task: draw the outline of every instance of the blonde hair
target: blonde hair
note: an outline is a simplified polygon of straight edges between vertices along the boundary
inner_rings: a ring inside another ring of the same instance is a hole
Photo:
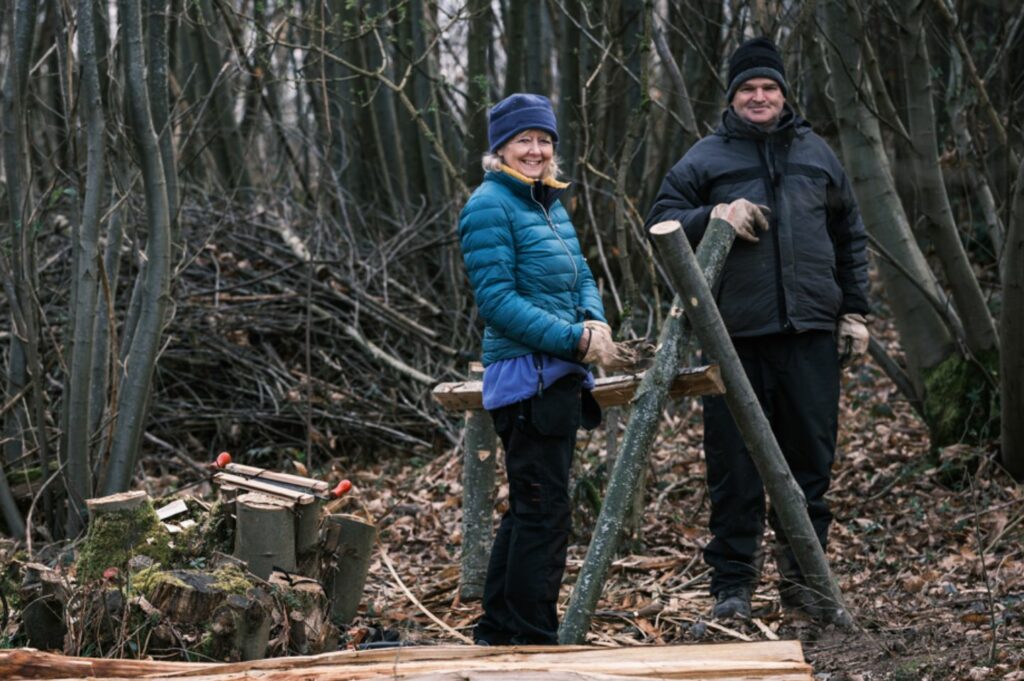
[[[490,152],[486,152],[482,158],[482,166],[485,171],[490,171],[501,172],[505,164],[502,158],[498,153]],[[551,178],[557,180],[560,173],[559,161],[558,157],[553,155],[548,165],[543,179]]]

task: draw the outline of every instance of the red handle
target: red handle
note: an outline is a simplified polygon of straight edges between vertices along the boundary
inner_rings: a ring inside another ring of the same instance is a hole
[[[336,487],[329,493],[332,498],[339,498],[352,489],[352,483],[347,479],[345,479],[340,481]]]
[[[220,468],[224,468],[232,462],[232,458],[229,452],[223,450],[217,457],[215,461],[215,467]]]

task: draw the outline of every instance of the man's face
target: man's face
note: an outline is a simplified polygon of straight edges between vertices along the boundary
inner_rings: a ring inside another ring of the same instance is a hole
[[[747,80],[740,85],[733,97],[731,105],[737,114],[746,121],[758,126],[766,126],[774,124],[780,117],[785,99],[780,86],[774,79],[758,77]]]

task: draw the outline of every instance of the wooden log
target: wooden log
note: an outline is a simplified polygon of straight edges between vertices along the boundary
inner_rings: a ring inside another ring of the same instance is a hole
[[[331,602],[332,619],[337,623],[348,624],[354,619],[361,599],[376,537],[376,526],[359,517],[346,514],[332,514],[325,517],[324,553],[328,556],[329,565],[326,571]]]
[[[250,491],[236,499],[236,526],[234,555],[247,562],[250,572],[266,580],[275,567],[294,572],[296,566],[294,504],[277,497]]]
[[[664,407],[678,367],[691,340],[691,333],[682,311],[681,302],[677,296],[659,334],[658,348],[653,365],[647,372],[637,393],[623,440],[621,451],[613,467],[594,533],[559,631],[559,638],[562,643],[580,643],[584,641],[626,520],[631,498],[636,492],[660,423]],[[734,239],[733,230],[723,220],[712,220],[700,245],[699,258],[705,276],[712,281],[718,277]]]
[[[319,531],[322,505],[317,502],[312,504],[298,505],[295,510],[295,549],[297,557],[304,556],[319,544]]]
[[[669,221],[653,226],[650,231],[661,254],[673,286],[684,303],[686,314],[704,350],[719,360],[726,389],[725,399],[764,484],[773,508],[788,538],[809,588],[821,598],[826,618],[846,628],[853,627],[853,619],[845,605],[837,583],[832,576],[826,557],[808,515],[804,494],[794,478],[736,352],[720,314],[707,281],[701,275],[696,259],[679,222]]]
[[[481,409],[466,411],[463,461],[462,530],[459,594],[463,601],[481,600],[493,537],[493,515],[495,492],[495,476],[497,452],[497,439],[490,415]],[[470,374],[476,378],[482,378],[483,366],[478,361],[470,364]]]
[[[185,678],[191,681],[241,681],[258,677],[262,681],[336,681],[358,679],[399,679],[407,681],[484,679],[488,681],[522,679],[541,681],[612,681],[656,679],[713,679],[720,681],[812,681],[811,668],[805,661],[799,641],[761,642],[603,648],[573,646],[484,647],[480,646],[429,646],[370,651],[344,651],[308,657],[276,658],[235,664],[183,663],[86,658],[71,658],[25,649],[0,651],[0,678],[23,679],[79,679],[88,677],[98,681],[145,678],[149,681],[168,681]]]
[[[213,637],[210,648],[210,653],[212,657],[233,661],[247,661],[263,659],[266,655],[273,618],[272,614],[273,602],[261,589],[251,589],[245,594],[230,594],[212,615],[209,629]]]
[[[145,491],[131,491],[85,500],[91,518],[106,513],[135,510],[142,507],[149,498]]]
[[[679,369],[671,384],[668,395],[676,399],[687,396],[723,394],[724,388],[717,365]],[[631,403],[647,372],[638,373],[613,376],[596,379],[593,395],[602,408]],[[473,381],[439,383],[432,391],[433,398],[444,408],[452,411],[482,409],[482,381]]]
[[[322,585],[314,579],[274,572],[269,581],[277,592],[284,595],[284,602],[288,604],[288,650],[290,654],[309,655],[336,650],[339,638],[339,630],[331,621],[330,602]]]
[[[21,614],[24,631],[29,644],[34,647],[45,650],[63,650],[65,636],[67,629],[64,614],[68,595],[60,574],[45,565],[34,563],[26,563],[24,581],[19,589],[19,596],[24,605]],[[5,678],[1,672],[0,678]]]

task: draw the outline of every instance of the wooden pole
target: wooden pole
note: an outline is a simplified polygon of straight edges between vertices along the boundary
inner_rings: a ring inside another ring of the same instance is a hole
[[[462,529],[460,587],[460,598],[464,601],[481,600],[489,557],[493,539],[493,514],[495,491],[495,475],[497,451],[496,436],[490,414],[482,410],[466,411],[463,466]],[[483,366],[478,361],[470,364],[470,376],[475,380],[482,380]]]
[[[661,331],[653,366],[648,370],[635,394],[630,418],[623,440],[621,451],[614,464],[594,534],[559,630],[559,641],[563,644],[579,644],[583,643],[615,553],[632,497],[656,435],[662,412],[691,334],[682,312],[681,300],[677,297]],[[726,222],[717,219],[711,221],[698,250],[701,266],[708,280],[717,279],[734,239],[734,232]]]
[[[673,286],[683,301],[687,317],[704,350],[718,359],[726,388],[725,399],[760,474],[772,505],[785,531],[808,586],[824,600],[826,618],[844,627],[852,627],[853,621],[843,601],[841,592],[831,574],[827,560],[807,513],[805,496],[793,477],[734,348],[707,282],[699,273],[697,261],[678,221],[669,221],[655,225],[650,231],[666,265]]]
[[[293,502],[258,492],[251,492],[240,496],[236,500],[236,526],[234,555],[247,563],[249,571],[266,581],[275,567],[288,571],[294,571],[296,567],[294,506]]]
[[[325,551],[333,554],[329,571],[329,592],[331,599],[332,617],[336,623],[347,624],[354,619],[361,599],[376,537],[376,526],[356,516],[343,514],[332,514],[325,517],[326,536],[324,543]]]

